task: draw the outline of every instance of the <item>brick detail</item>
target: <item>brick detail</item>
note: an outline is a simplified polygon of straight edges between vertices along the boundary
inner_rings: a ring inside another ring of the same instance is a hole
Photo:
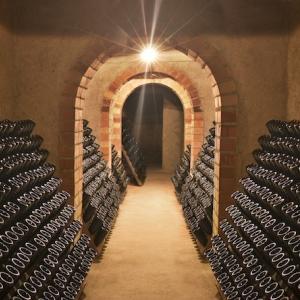
[[[187,41],[187,46],[174,48],[184,53],[200,64],[201,68],[205,70],[212,83],[212,90],[215,97],[216,115],[216,146],[214,208],[213,216],[214,232],[218,232],[218,220],[226,216],[224,210],[225,206],[231,203],[230,195],[237,185],[235,175],[237,151],[236,143],[238,134],[236,129],[238,96],[236,86],[227,63],[223,60],[222,55],[217,49],[206,43],[200,45],[198,53],[190,49]],[[59,154],[60,158],[59,165],[63,179],[63,188],[72,193],[72,203],[77,209],[75,219],[81,219],[82,185],[82,129],[82,112],[89,84],[101,66],[109,56],[113,56],[118,51],[118,47],[110,47],[110,54],[98,54],[103,45],[98,41],[80,57],[78,64],[71,68],[62,91],[62,98],[59,111],[59,125],[60,133]],[[153,67],[153,71],[166,74],[180,84],[189,93],[190,103],[182,103],[185,108],[185,144],[192,144],[193,160],[201,147],[203,139],[203,121],[201,115],[201,102],[197,91],[187,76],[182,72],[165,64],[158,64]],[[110,119],[111,106],[113,97],[124,84],[137,74],[144,73],[144,66],[135,66],[128,69],[112,82],[105,94],[105,99],[102,106],[101,129],[102,144],[104,153],[110,164],[110,146],[112,141],[117,147],[121,147],[121,141],[116,132],[109,129],[112,124],[121,129],[121,106],[118,106],[117,113]],[[176,45],[176,40],[170,43]]]

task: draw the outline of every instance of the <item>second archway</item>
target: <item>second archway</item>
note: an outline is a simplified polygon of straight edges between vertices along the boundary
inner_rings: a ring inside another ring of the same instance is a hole
[[[138,87],[128,96],[122,110],[122,130],[128,129],[139,145],[144,156],[146,165],[150,168],[158,168],[168,172],[174,171],[175,167],[181,156],[184,146],[184,110],[181,101],[174,91],[167,87],[161,84],[147,84]],[[122,144],[125,143],[123,138]]]

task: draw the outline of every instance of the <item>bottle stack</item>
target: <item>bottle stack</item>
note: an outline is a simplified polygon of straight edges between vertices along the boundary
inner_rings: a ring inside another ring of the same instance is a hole
[[[212,248],[206,254],[224,296],[228,299],[300,299],[300,293],[300,226],[300,211],[299,207],[300,199],[300,121],[287,122],[276,120],[271,120],[267,124],[270,134],[262,136],[258,139],[261,149],[253,151],[255,162],[246,168],[248,176],[240,180],[243,191],[238,191],[232,194],[235,204],[226,208],[229,218],[220,222],[220,236],[212,237]]]
[[[138,144],[135,138],[132,134],[130,130],[126,125],[126,123],[123,124],[122,135],[123,157],[123,162],[126,167],[127,173],[129,175],[131,182],[141,185],[145,182],[146,176],[146,166],[144,157]]]
[[[176,167],[175,172],[175,173],[171,178],[171,180],[175,188],[176,193],[179,198],[182,190],[182,188],[186,180],[190,173],[191,152],[191,145],[187,145],[187,147],[182,156],[180,161]]]
[[[214,148],[215,128],[213,127],[209,129],[209,134],[206,138],[206,143],[203,144],[202,149],[197,158],[193,169],[190,175],[188,175],[182,187],[181,192],[178,196],[179,200],[182,205],[184,214],[188,227],[196,238],[203,246],[207,246],[208,240],[212,233],[212,223],[213,201],[214,160]]]
[[[94,250],[89,247],[90,240],[88,236],[79,234],[82,224],[77,221],[73,221],[74,208],[67,203],[70,197],[69,193],[59,190],[62,180],[54,176],[55,166],[47,162],[48,151],[39,148],[43,141],[42,137],[31,134],[35,124],[32,120],[25,120],[14,122],[5,120],[0,122],[0,263],[0,299],[75,299],[80,291],[85,277],[96,254]]]
[[[119,156],[117,151],[116,150],[114,145],[112,145],[112,173],[115,178],[116,181],[119,186],[121,193],[125,193],[126,189],[127,189],[128,179],[127,174],[124,167],[122,160]]]
[[[83,124],[84,128],[83,141],[83,193],[83,219],[88,229],[89,233],[92,237],[93,243],[97,246],[103,243],[106,237],[111,230],[118,213],[118,209],[122,198],[122,193],[119,186],[107,165],[106,161],[104,160],[103,155],[99,150],[99,145],[95,143],[95,136],[92,135],[92,129],[88,127],[88,121],[84,120]]]

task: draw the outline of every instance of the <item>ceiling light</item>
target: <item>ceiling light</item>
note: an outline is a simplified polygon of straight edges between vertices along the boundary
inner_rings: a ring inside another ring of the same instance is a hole
[[[140,54],[140,59],[144,62],[148,64],[155,62],[158,56],[158,51],[152,46],[148,46],[144,48]]]

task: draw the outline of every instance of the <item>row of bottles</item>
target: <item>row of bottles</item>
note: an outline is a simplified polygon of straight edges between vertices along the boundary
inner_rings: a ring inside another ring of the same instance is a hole
[[[105,160],[104,160],[102,152],[99,151],[99,146],[95,141],[95,136],[92,135],[92,129],[88,125],[88,121],[84,120],[83,124],[84,128],[83,141],[84,150],[83,171],[83,219],[87,226],[90,236],[92,236],[94,244],[97,246],[103,243],[107,235],[111,230],[118,213],[118,209],[127,185],[127,178],[124,169],[121,165],[120,159],[114,151],[113,160],[112,159],[113,172],[109,169]]]
[[[186,149],[183,154],[180,161],[177,165],[175,170],[175,174],[171,177],[171,180],[175,188],[175,190],[178,196],[181,194],[182,188],[186,180],[190,173],[191,155],[191,145],[187,145]]]
[[[144,157],[138,144],[135,138],[132,134],[128,123],[124,121],[122,129],[122,136],[123,158],[123,162],[126,168],[128,174],[132,183],[137,183],[138,185],[142,185],[146,178],[146,166]]]
[[[16,121],[5,120],[0,122],[0,170],[1,174],[0,191],[0,299],[75,299],[80,291],[85,277],[96,254],[94,250],[89,247],[89,238],[84,235],[80,235],[81,223],[73,220],[74,208],[67,204],[70,199],[70,194],[64,191],[60,191],[61,179],[54,176],[55,166],[47,162],[48,151],[40,149],[43,139],[39,136],[31,134],[35,124],[30,120]]]
[[[113,144],[112,146],[112,173],[116,180],[116,181],[120,188],[120,190],[122,193],[126,191],[128,182],[128,177],[121,158],[120,158],[118,153]]]
[[[209,131],[209,135],[206,136],[206,141],[202,146],[202,150],[199,154],[191,173],[186,179],[179,196],[179,200],[182,205],[185,218],[188,225],[191,231],[197,239],[203,246],[207,246],[208,240],[212,233],[213,194],[214,166],[214,148],[215,129],[213,126]]]
[[[213,192],[214,166],[214,149],[215,127],[209,128],[209,133],[206,137],[205,142],[202,146],[202,151],[200,151],[194,165],[193,169],[189,173],[190,157],[190,148],[187,149],[182,157],[181,162],[178,166],[172,179],[173,183],[175,187],[177,196],[183,208],[183,212],[188,226],[192,233],[203,246],[207,246],[208,240],[212,233]]]
[[[248,176],[239,180],[243,191],[237,191],[232,194],[234,204],[227,207],[228,219],[221,220],[219,235],[212,238],[212,248],[206,252],[207,256],[224,296],[228,299],[300,299],[300,232],[299,228],[300,220],[300,156],[298,150],[300,146],[300,121],[287,122],[276,120],[270,120],[267,124],[270,135],[264,135],[258,139],[261,148],[253,152],[255,162],[246,168]]]

